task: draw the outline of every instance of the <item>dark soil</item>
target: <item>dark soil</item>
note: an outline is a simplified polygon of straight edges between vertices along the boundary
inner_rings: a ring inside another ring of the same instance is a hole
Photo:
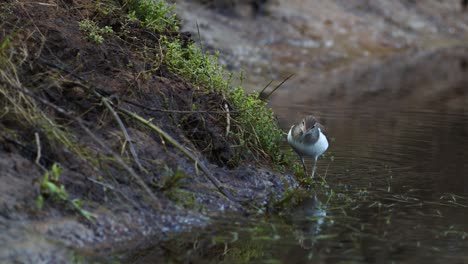
[[[24,120],[8,106],[7,98],[0,94],[0,262],[53,263],[70,262],[75,254],[101,256],[130,252],[151,236],[153,243],[163,239],[170,232],[206,226],[209,221],[208,215],[226,211],[253,212],[250,208],[263,208],[296,182],[292,177],[272,171],[265,166],[236,161],[233,147],[235,140],[225,136],[226,116],[218,112],[225,99],[220,94],[198,89],[169,71],[157,61],[159,35],[143,28],[136,22],[124,22],[125,10],[118,8],[107,13],[96,7],[95,1],[86,0],[68,1],[11,1],[1,4],[0,40],[11,38],[10,46],[1,52],[13,52],[24,60],[15,62],[18,87],[31,90],[33,100],[41,111],[58,124],[68,127],[74,146],[66,147],[50,139],[44,127],[32,125]],[[153,122],[192,152],[236,198],[231,200],[222,195],[194,163],[158,134],[129,118],[121,116],[131,138],[144,171],[140,171],[129,150],[122,132],[111,112],[101,103],[101,97],[109,98],[116,106],[125,108]],[[40,191],[39,183],[43,175],[56,162],[63,168],[59,180],[71,198],[80,198],[84,203],[83,208],[97,215],[94,221],[88,221],[65,203],[46,198],[42,210],[37,209],[36,200]],[[154,201],[116,160],[70,116],[80,119],[96,138],[122,157],[138,174],[157,197]],[[79,22],[87,18],[97,21],[100,26],[110,25],[114,32],[99,45],[89,41],[79,27]],[[168,36],[190,41],[189,35],[166,32]],[[0,86],[16,90],[5,78],[0,78]],[[172,185],[166,185],[174,175],[183,175]],[[40,138],[41,156],[37,163],[38,144],[36,134]],[[199,112],[190,112],[194,104]],[[78,155],[76,150],[81,151],[87,155]],[[104,2],[115,7],[115,2]],[[2,72],[7,67],[1,62]],[[63,113],[50,105],[61,108]]]

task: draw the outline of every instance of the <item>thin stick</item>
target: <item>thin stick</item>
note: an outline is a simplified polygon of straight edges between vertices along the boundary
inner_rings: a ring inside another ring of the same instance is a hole
[[[37,152],[35,163],[37,166],[45,172],[48,170],[43,166],[40,164],[40,160],[42,157],[41,144],[39,134],[38,132],[34,132],[35,138],[37,149],[36,154]]]
[[[27,146],[22,143],[11,137],[7,134],[2,131],[0,131],[0,136],[4,138],[7,141],[11,143],[16,145],[16,146],[20,147],[24,150],[30,152],[28,153],[32,153],[36,152],[37,154],[37,149],[35,150],[30,147]],[[42,152],[41,154],[41,159],[45,160],[51,163],[55,162],[55,160],[53,160],[46,155],[42,155]],[[41,165],[36,163],[42,170],[47,171],[47,169],[42,166]]]
[[[328,163],[325,173],[324,177],[321,178],[324,180],[326,180],[327,175],[329,167],[331,163],[332,162]]]
[[[223,111],[203,110],[171,110],[156,108],[148,107],[134,102],[129,100],[123,99],[122,101],[129,104],[139,107],[143,109],[156,112],[171,113],[186,113],[190,114],[203,113],[224,114],[228,112],[227,111]],[[228,111],[230,112],[237,112],[244,111],[247,109],[242,110],[241,108],[240,110],[235,111],[233,110]]]
[[[86,177],[87,180],[102,186],[109,189],[114,191],[115,189],[114,187],[108,184],[101,182],[89,177]]]
[[[35,162],[38,166],[43,167],[40,165],[41,153],[41,147],[39,134],[36,132],[34,133],[36,142],[37,149],[37,153],[36,157]]]
[[[117,122],[123,133],[125,138],[125,142],[128,142],[128,146],[131,153],[140,171],[143,173],[144,169],[140,162],[129,134],[125,126],[119,116],[114,110],[111,104],[107,98],[102,96],[97,93],[96,94],[101,97],[101,100],[103,103],[112,114]]]
[[[228,137],[230,131],[231,119],[229,105],[226,99],[223,93],[224,105],[224,107],[226,111],[226,124],[227,122],[226,128],[226,132],[225,136]]]
[[[295,75],[293,74],[292,74],[287,77],[278,85],[267,95],[264,98],[263,96],[263,100],[267,100],[276,90],[280,87],[288,80],[293,76]]]
[[[176,140],[168,134],[163,130],[137,114],[130,111],[122,107],[118,107],[118,109],[129,116],[133,118],[155,131],[159,134],[178,149],[185,155],[193,161],[194,161],[196,168],[199,167],[204,173],[208,179],[220,192],[222,194],[229,199],[234,202],[238,202],[238,199],[234,197],[231,193],[229,193],[216,177],[214,177],[206,166],[198,160],[198,158],[194,155]]]
[[[32,2],[24,2],[21,4],[29,4],[34,5],[32,4],[47,6],[57,7],[57,4],[52,4],[40,2],[36,3]]]
[[[73,120],[106,152],[113,156],[114,159],[126,170],[147,193],[153,201],[152,205],[153,205],[155,209],[160,210],[161,208],[161,204],[148,186],[147,186],[139,175],[135,173],[135,171],[122,160],[122,158],[113,151],[93,133],[84,124],[82,120],[74,116],[62,108],[42,98],[35,96],[32,92],[25,88],[19,85],[15,84],[11,84],[12,87],[20,91],[26,95],[52,108],[56,111]]]
[[[258,96],[258,98],[260,98],[264,91],[270,86],[273,81],[274,80],[270,80],[270,81],[260,92]]]

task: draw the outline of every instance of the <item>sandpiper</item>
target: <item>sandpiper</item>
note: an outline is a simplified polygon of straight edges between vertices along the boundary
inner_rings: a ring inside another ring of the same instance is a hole
[[[304,161],[304,156],[308,156],[313,158],[313,162],[312,177],[313,179],[315,172],[316,168],[316,164],[318,157],[324,153],[327,149],[329,145],[326,137],[321,130],[323,126],[317,122],[315,118],[311,115],[304,117],[300,124],[292,125],[288,133],[287,140],[289,144],[293,149],[299,156],[301,160],[306,176],[307,174],[307,170]]]

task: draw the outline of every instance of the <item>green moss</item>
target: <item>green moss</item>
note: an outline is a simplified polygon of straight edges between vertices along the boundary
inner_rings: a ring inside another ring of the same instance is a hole
[[[195,85],[201,86],[213,90],[220,91],[227,88],[229,84],[229,80],[225,80],[228,75],[223,67],[217,62],[217,57],[202,52],[200,48],[193,43],[184,42],[178,38],[161,35],[160,39],[163,63],[173,72],[190,81]],[[173,12],[175,5],[170,5],[162,0],[126,0],[125,3],[129,10],[129,18],[137,18],[144,27],[160,32],[175,31],[179,30],[179,22],[176,18]]]
[[[200,48],[193,43],[182,43],[182,41],[178,39],[169,39],[162,35],[161,40],[164,56],[163,62],[167,65],[170,70],[187,79],[196,85],[215,91],[222,91],[228,88],[229,82],[225,77],[228,75],[222,66],[218,62],[217,57],[202,52]]]
[[[249,263],[257,261],[265,258],[265,253],[266,247],[259,243],[258,242],[248,241],[247,242],[243,241],[245,243],[237,243],[230,247],[226,254],[224,258],[220,263]]]
[[[105,26],[101,28],[94,21],[87,19],[85,19],[79,22],[79,26],[80,30],[84,31],[88,40],[93,42],[97,44],[102,44],[104,40],[104,35],[109,34],[113,32],[112,28],[108,26]]]
[[[158,32],[171,31],[179,31],[178,23],[179,24],[173,11],[175,5],[169,5],[166,1],[160,0],[124,0],[125,5],[127,6],[130,12],[130,16],[138,18],[142,22],[145,27],[149,28]]]
[[[273,162],[278,163],[282,158],[280,151],[280,141],[282,137],[282,131],[277,125],[275,121],[273,111],[263,101],[258,98],[258,94],[255,92],[252,94],[245,94],[244,90],[240,87],[236,87],[228,91],[228,96],[232,101],[238,111],[236,121],[239,121],[237,129],[233,132],[240,141],[240,145],[244,150],[244,147],[257,154],[269,156]]]
[[[115,14],[121,10],[115,1],[97,1],[95,5],[95,10],[96,8],[97,13],[96,17],[103,17]]]

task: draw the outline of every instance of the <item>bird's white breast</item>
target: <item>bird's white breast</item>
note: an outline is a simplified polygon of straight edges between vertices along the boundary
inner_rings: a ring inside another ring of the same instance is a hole
[[[303,143],[298,140],[293,139],[291,130],[289,131],[288,136],[288,142],[297,153],[304,156],[308,156],[315,157],[315,158],[323,154],[328,148],[329,144],[327,138],[321,131],[319,127],[319,138],[314,144],[310,144],[308,145]]]
[[[321,132],[320,127],[319,130],[320,134],[319,139],[314,145],[315,152],[317,156],[319,156],[323,154],[328,148],[329,144],[327,139],[325,135]]]

